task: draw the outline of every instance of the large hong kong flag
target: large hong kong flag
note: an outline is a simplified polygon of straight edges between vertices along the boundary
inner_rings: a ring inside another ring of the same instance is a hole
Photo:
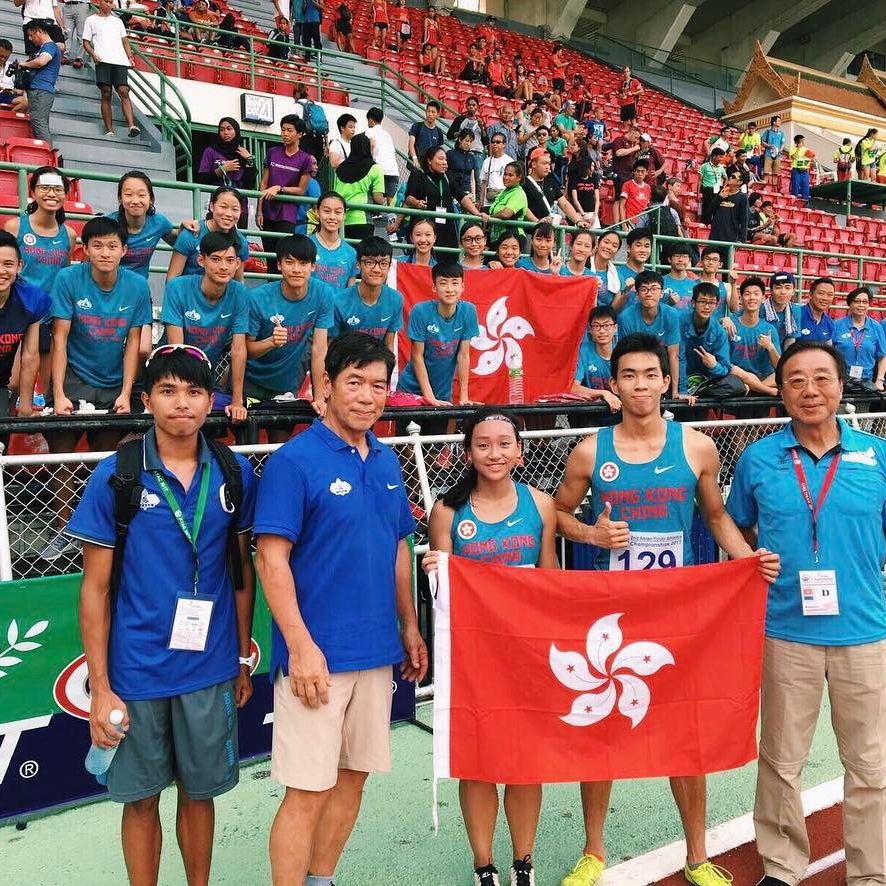
[[[508,403],[508,368],[517,360],[522,364],[524,402],[536,402],[539,398],[569,391],[573,379],[579,347],[586,330],[588,314],[596,301],[598,282],[596,276],[566,277],[538,274],[523,270],[466,270],[464,299],[476,305],[481,335],[471,341],[470,395],[472,400],[490,403]],[[409,313],[415,304],[433,298],[430,268],[396,262],[390,281],[404,297],[404,327],[399,340],[399,363],[401,367],[408,361],[409,347],[407,335]]]
[[[688,776],[740,767],[755,758],[766,592],[756,557],[708,566],[624,572],[559,571],[498,566],[446,555],[440,557],[435,620],[434,775],[509,784],[569,782],[680,775]]]

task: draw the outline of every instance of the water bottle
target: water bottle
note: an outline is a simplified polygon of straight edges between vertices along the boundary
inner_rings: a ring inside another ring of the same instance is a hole
[[[508,400],[509,404],[522,404],[524,400],[523,378],[522,355],[519,351],[516,351],[508,357]]]
[[[120,744],[110,748],[102,748],[93,744],[90,748],[85,759],[85,770],[95,776],[97,781],[103,785],[107,783],[107,772]],[[122,735],[123,731],[121,727],[124,717],[123,711],[118,709],[111,709],[109,716],[109,721]]]

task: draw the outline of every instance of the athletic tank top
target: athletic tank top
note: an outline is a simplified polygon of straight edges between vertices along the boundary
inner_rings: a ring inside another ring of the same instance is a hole
[[[19,224],[19,232],[17,238],[20,248],[24,265],[22,276],[26,281],[43,289],[48,293],[52,291],[54,280],[59,271],[70,264],[68,234],[64,225],[59,225],[58,233],[53,236],[44,236],[35,232],[30,225],[30,217],[26,214],[21,214]]]
[[[617,455],[614,444],[614,428],[601,428],[597,436],[597,450],[594,471],[591,481],[593,522],[598,518],[608,500],[612,505],[611,520],[628,522],[631,533],[631,546],[626,549],[599,549],[593,568],[601,570],[636,570],[693,565],[691,531],[694,513],[697,478],[686,459],[683,446],[683,426],[669,420],[666,424],[666,441],[662,451],[653,461],[637,464],[624,462]]]
[[[543,522],[529,487],[522,483],[514,483],[517,493],[517,505],[511,514],[497,523],[487,523],[477,517],[469,500],[455,511],[452,522],[451,535],[454,554],[477,561],[510,566],[535,566],[540,556]]]

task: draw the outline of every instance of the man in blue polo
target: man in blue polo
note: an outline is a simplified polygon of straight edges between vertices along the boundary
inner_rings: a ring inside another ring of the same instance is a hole
[[[265,597],[273,617],[271,676],[274,681],[274,717],[271,775],[286,788],[269,837],[273,883],[330,886],[335,868],[359,813],[363,787],[369,773],[390,770],[389,727],[392,665],[398,661],[405,680],[421,680],[427,668],[427,651],[418,629],[411,588],[411,557],[407,539],[415,527],[398,460],[369,430],[383,411],[395,358],[378,340],[359,332],[336,338],[327,351],[323,384],[327,407],[325,417],[279,449],[265,464],[256,508],[257,562]]]
[[[827,683],[833,725],[845,773],[843,817],[847,883],[860,885],[886,882],[886,612],[882,573],[886,552],[886,440],[856,430],[836,417],[843,392],[846,364],[833,347],[814,341],[799,341],[788,347],[778,362],[774,378],[791,423],[747,447],[738,461],[726,509],[752,545],[759,544],[781,555],[781,570],[768,595],[761,703],[761,735],[754,817],[758,849],[766,873],[759,886],[795,886],[804,876],[809,860],[809,844],[801,797],[801,777],[820,712],[822,688]]]
[[[115,489],[111,482],[117,471],[117,454],[98,463],[66,531],[84,545],[84,571],[80,595],[80,629],[88,665],[91,697],[90,728],[92,742],[103,748],[118,747],[106,776],[111,798],[124,804],[122,822],[123,850],[131,882],[157,884],[162,834],[159,813],[160,792],[176,781],[178,796],[178,836],[188,883],[209,883],[214,821],[213,798],[233,788],[238,780],[236,709],[251,697],[251,631],[255,589],[249,545],[256,484],[250,463],[238,455],[243,496],[239,509],[226,492],[221,464],[199,431],[212,407],[212,371],[206,356],[191,346],[165,345],[153,351],[145,370],[144,406],[155,418],[141,446],[140,507],[132,518],[124,542],[118,583],[111,588],[115,543]],[[227,567],[229,535],[234,520],[244,572],[235,582]],[[109,720],[113,710],[123,712],[124,738]]]
[[[810,286],[808,302],[801,308],[799,327],[795,337],[797,341],[806,340],[831,344],[834,338],[834,322],[828,313],[835,297],[835,285],[833,280],[828,277],[815,278]]]

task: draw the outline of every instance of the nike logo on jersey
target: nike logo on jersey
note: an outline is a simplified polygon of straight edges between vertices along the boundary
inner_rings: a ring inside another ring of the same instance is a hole
[[[122,312],[130,309],[131,305],[127,306],[118,307],[118,312]]]
[[[386,485],[388,490],[394,490],[398,488],[399,488],[399,484],[393,484],[387,483]]]
[[[656,466],[654,469],[654,474],[658,475],[670,470],[675,466],[671,465],[662,467]]]
[[[390,316],[380,318],[380,322],[386,322],[390,320],[392,315],[388,315]]]
[[[453,330],[453,332],[458,332],[462,330],[464,328],[460,326],[461,327],[455,327]]]
[[[232,312],[230,312],[226,314],[223,313],[220,315],[221,319],[226,319],[231,317],[232,316]]]
[[[507,520],[506,523],[507,527],[512,527],[516,525],[521,522],[522,522],[523,518],[521,518],[523,517],[512,520]]]

